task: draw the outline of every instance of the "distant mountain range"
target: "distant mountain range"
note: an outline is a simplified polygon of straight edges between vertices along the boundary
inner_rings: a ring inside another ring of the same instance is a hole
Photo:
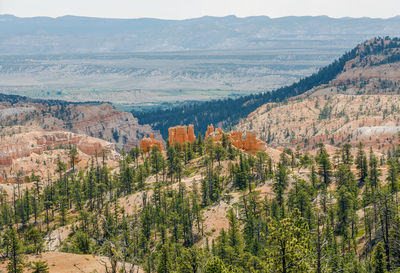
[[[400,16],[387,19],[355,18],[344,18],[336,19],[325,16],[311,17],[294,17],[270,18],[266,16],[239,18],[234,16],[220,17],[205,17],[183,20],[165,20],[145,18],[139,19],[110,19],[67,16],[55,18],[44,17],[20,18],[10,15],[0,15],[0,54],[56,54],[101,53],[148,52],[167,51],[239,49],[258,49],[302,47],[352,48],[355,44],[375,36],[400,36]]]

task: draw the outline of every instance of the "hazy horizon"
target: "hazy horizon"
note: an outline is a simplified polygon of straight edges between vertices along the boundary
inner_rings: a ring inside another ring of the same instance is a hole
[[[195,17],[185,18],[171,18],[149,17],[133,17],[129,18],[109,17],[91,16],[70,14],[66,14],[58,16],[19,16],[14,14],[8,13],[0,13],[0,16],[12,16],[23,19],[36,18],[50,18],[55,19],[65,17],[77,17],[105,19],[129,20],[140,19],[150,19],[172,21],[181,21],[197,19],[208,17],[218,18],[231,17],[235,17],[241,19],[256,17],[266,17],[272,19],[276,19],[292,17],[296,18],[297,17],[301,18],[302,17],[327,17],[333,19],[347,19],[345,18],[354,19],[380,19],[384,20],[393,18],[400,17],[400,14],[388,17],[381,17],[359,16],[361,17],[349,16],[338,17],[330,16],[325,14],[317,15],[289,15],[274,17],[267,15],[258,15],[242,16],[238,16],[234,14],[230,14],[218,16],[210,15],[204,15]]]
[[[175,20],[181,20],[209,16],[222,17],[232,15],[239,17],[266,16],[273,18],[292,16],[328,16],[334,18],[342,18],[346,17],[357,18],[367,17],[372,18],[388,18],[400,15],[400,1],[392,0],[373,1],[369,0],[365,1],[359,0],[350,1],[342,0],[333,1],[319,0],[283,0],[276,3],[272,3],[261,0],[250,0],[246,2],[239,0],[221,0],[217,2],[210,0],[197,1],[179,0],[162,1],[158,0],[141,1],[123,0],[108,1],[104,0],[87,0],[83,1],[75,0],[64,1],[42,0],[33,1],[27,0],[0,0],[0,14],[8,14],[20,17],[50,17],[54,18],[67,15],[88,17],[126,19],[143,18],[151,18]]]

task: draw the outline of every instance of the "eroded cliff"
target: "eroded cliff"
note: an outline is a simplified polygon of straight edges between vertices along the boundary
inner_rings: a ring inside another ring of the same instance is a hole
[[[35,126],[45,130],[63,130],[99,138],[116,144],[116,147],[120,149],[124,148],[128,150],[133,147],[140,144],[140,139],[152,134],[157,137],[161,135],[152,129],[149,125],[140,125],[137,119],[130,113],[117,110],[110,104],[106,103],[89,103],[85,104],[61,103],[57,104],[28,102],[8,102],[4,101],[0,103],[0,125],[7,126],[21,125],[22,126]]]

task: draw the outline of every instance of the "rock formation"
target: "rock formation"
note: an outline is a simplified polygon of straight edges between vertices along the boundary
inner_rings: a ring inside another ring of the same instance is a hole
[[[33,173],[42,177],[57,177],[58,161],[60,160],[67,165],[67,171],[72,168],[70,153],[70,147],[74,145],[77,149],[74,160],[74,166],[77,170],[84,168],[93,163],[94,160],[101,165],[103,161],[109,167],[118,167],[120,156],[115,149],[115,144],[96,138],[91,137],[86,135],[82,135],[69,132],[57,131],[44,131],[36,128],[24,127],[9,127],[3,129],[3,133],[0,137],[0,183],[11,183],[15,182],[17,173],[21,172],[22,176],[28,176]],[[14,132],[17,130],[22,133],[11,133],[10,131]],[[101,157],[101,161],[93,158],[96,157]]]
[[[236,131],[234,131],[229,134],[230,136],[230,140],[233,146],[239,149],[243,149],[243,137],[242,132]]]
[[[191,143],[193,143],[195,140],[196,139],[194,131],[194,127],[191,123],[188,128],[188,141]]]
[[[169,138],[168,138],[170,145],[181,144],[188,142],[193,143],[195,140],[194,128],[193,125],[189,125],[189,130],[188,132],[188,128],[185,124],[184,126],[177,126],[169,128]]]
[[[205,138],[207,139],[208,138],[210,134],[214,133],[214,128],[212,124],[210,125],[208,125],[207,130],[205,134]]]
[[[256,133],[252,132],[248,132],[247,131],[246,136],[242,143],[243,143],[242,149],[244,150],[253,152],[265,150],[266,146],[265,147],[265,142],[262,141],[258,139],[257,140]]]
[[[131,113],[119,111],[115,109],[109,104],[100,104],[102,105],[91,106],[90,111],[83,106],[76,106],[76,112],[81,112],[85,111],[84,117],[77,117],[77,119],[72,122],[72,131],[104,139],[110,142],[116,143],[117,147],[121,148],[123,147],[128,150],[140,144],[140,137],[152,135],[159,136],[159,133],[153,131],[149,125],[140,125],[135,117]]]
[[[140,139],[151,134],[157,137],[161,135],[155,131],[148,125],[140,125],[137,119],[130,113],[117,110],[111,104],[105,103],[98,103],[76,104],[64,102],[60,102],[60,104],[47,104],[43,100],[43,104],[20,102],[13,104],[6,102],[0,102],[0,125],[7,126],[10,124],[33,126],[50,131],[67,130],[79,134],[85,134],[89,136],[96,137],[116,144],[117,148],[124,148],[127,150],[140,144]]]
[[[11,166],[14,160],[25,157],[27,157],[34,153],[39,155],[42,154],[49,149],[60,147],[76,146],[78,150],[89,156],[101,155],[104,150],[108,151],[114,149],[114,145],[99,139],[67,132],[58,131],[56,132],[32,132],[8,137],[0,142],[0,166]]]
[[[224,134],[223,130],[219,128],[214,129],[213,125],[209,125],[205,134],[205,139],[212,139],[215,143],[220,144],[221,144],[223,134]]]
[[[262,151],[266,149],[266,143],[256,138],[256,133],[252,132],[247,132],[244,139],[242,132],[233,131],[228,133],[229,139],[234,147],[247,151],[252,152]],[[206,134],[206,139],[212,139],[216,143],[220,145],[222,141],[222,137],[224,133],[222,129],[218,128],[214,129],[213,125],[209,125],[207,129]]]
[[[141,149],[147,152],[151,151],[152,147],[155,146],[161,151],[162,149],[162,142],[153,138],[153,134],[151,134],[149,138],[143,138],[141,141],[140,145]]]

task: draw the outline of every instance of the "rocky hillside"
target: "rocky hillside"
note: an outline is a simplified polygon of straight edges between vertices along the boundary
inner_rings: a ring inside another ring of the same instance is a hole
[[[400,128],[399,109],[400,97],[400,42],[396,39],[374,39],[358,46],[354,51],[353,57],[346,62],[341,72],[334,78],[327,83],[316,86],[303,94],[281,103],[267,103],[257,109],[240,122],[237,128],[241,130],[254,130],[264,140],[272,146],[294,146],[315,147],[316,143],[323,142],[336,145],[347,142],[356,143],[361,140],[379,149],[384,149],[398,141],[396,136]]]
[[[81,169],[91,164],[91,160],[96,156],[104,159],[108,166],[113,167],[117,167],[120,156],[115,150],[115,144],[96,138],[81,134],[77,134],[63,131],[45,131],[35,127],[24,127],[16,126],[3,129],[0,138],[0,182],[15,182],[19,177],[22,178],[33,174],[48,178],[53,178],[57,173],[59,159],[60,160],[67,163],[65,167],[69,170],[73,169]],[[71,158],[71,147],[76,147],[73,165]]]
[[[139,144],[140,139],[151,134],[158,136],[159,134],[153,131],[149,125],[140,125],[135,117],[130,113],[117,110],[110,104],[104,103],[69,103],[58,101],[34,100],[16,96],[12,96],[2,95],[0,105],[0,123],[3,127],[20,125],[23,126],[35,126],[44,130],[63,130],[99,138],[116,144],[116,148],[124,148],[129,149]]]
[[[317,95],[322,94],[400,94],[400,41],[397,39],[383,39],[375,38],[356,47],[354,57],[346,62],[341,72],[333,79],[329,83],[317,86],[304,94],[307,96],[311,94]]]
[[[272,103],[266,104],[256,110],[246,119],[241,121],[237,127],[241,131],[251,130],[257,132],[260,138],[265,141],[271,146],[302,146],[312,148],[320,142],[337,145],[349,142],[355,144],[362,141],[369,145],[373,145],[380,149],[386,148],[397,142],[397,133],[400,129],[400,121],[399,117],[400,109],[400,95],[332,95],[330,96],[315,96],[293,100],[286,103]]]

